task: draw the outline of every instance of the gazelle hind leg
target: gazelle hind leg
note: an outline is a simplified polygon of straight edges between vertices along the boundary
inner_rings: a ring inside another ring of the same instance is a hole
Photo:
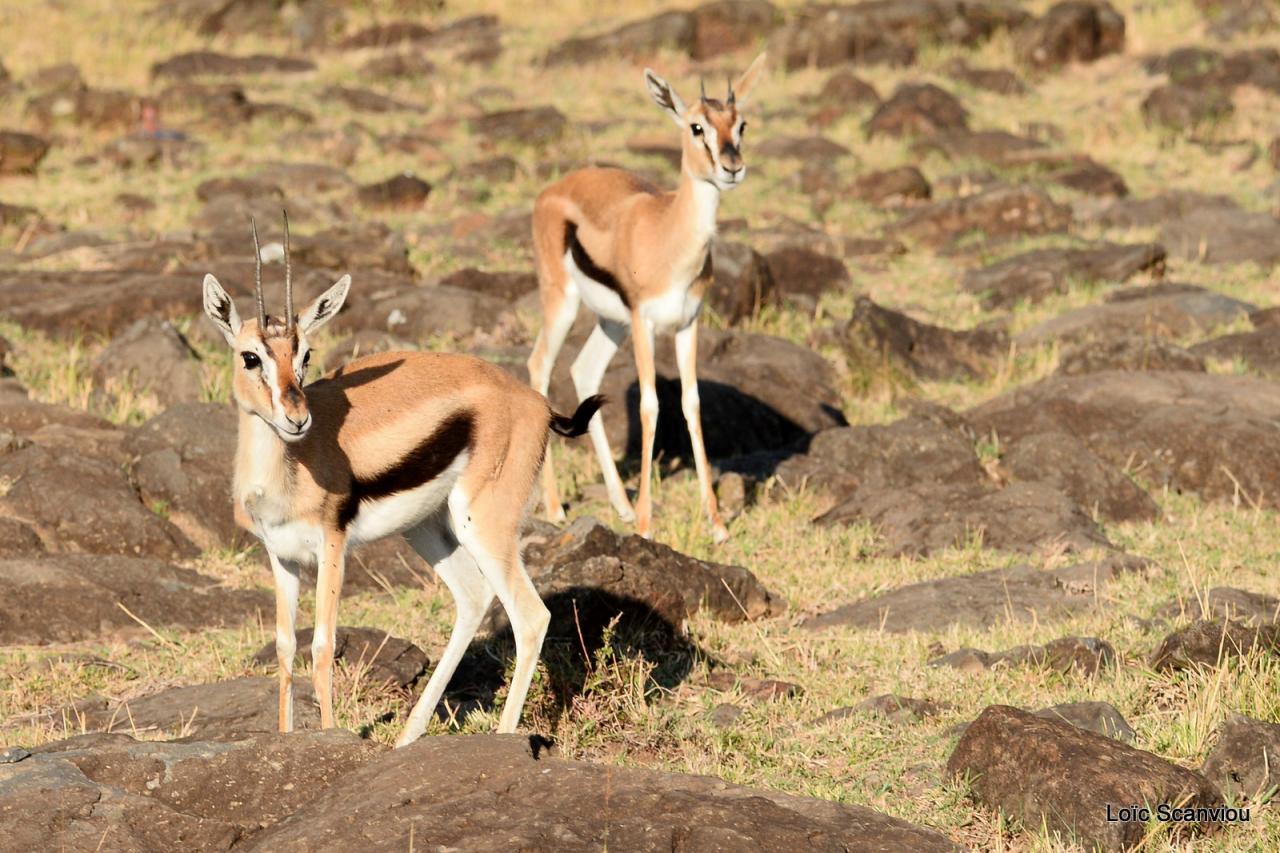
[[[580,402],[598,392],[607,368],[627,334],[627,328],[622,324],[602,319],[593,331],[571,367],[571,373]],[[589,425],[589,434],[601,467],[610,502],[621,519],[628,523],[634,521],[635,515],[616,465],[604,426],[602,414],[596,413]]]
[[[456,612],[454,627],[446,646],[423,692],[414,706],[396,743],[397,747],[409,745],[423,734],[464,654],[480,625],[494,596],[492,589],[468,551],[462,547],[449,529],[447,518],[430,520],[405,534],[412,547],[428,562],[450,590],[454,599]]]
[[[293,728],[293,672],[296,649],[296,617],[299,595],[299,577],[296,564],[282,562],[274,554],[268,553],[274,579],[276,606],[276,628],[275,639],[279,679],[278,728],[279,732],[291,732]]]
[[[498,733],[513,733],[517,728],[550,620],[550,614],[525,570],[520,554],[516,525],[512,525],[507,508],[493,504],[493,491],[489,492],[489,499],[471,507],[461,489],[456,488],[450,497],[449,506],[458,540],[469,552],[492,587],[507,614],[516,643],[516,664],[498,728]]]
[[[701,425],[699,393],[696,374],[697,340],[697,326],[696,321],[675,334],[675,346],[682,393],[682,409],[690,438],[701,497],[715,542],[721,543],[729,539],[729,534],[719,514],[717,500],[711,484],[710,470],[705,450]]]
[[[549,388],[550,378],[558,354],[579,310],[579,296],[571,281],[565,281],[553,296],[544,290],[543,298],[544,325],[538,336],[527,364],[532,386],[546,397]],[[563,522],[566,514],[561,506],[549,447],[542,470],[542,483],[543,501],[548,519],[554,522]]]

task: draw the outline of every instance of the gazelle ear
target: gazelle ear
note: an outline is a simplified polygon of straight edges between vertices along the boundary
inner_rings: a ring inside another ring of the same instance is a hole
[[[760,78],[765,68],[767,53],[761,52],[733,85],[733,91],[736,103],[741,106],[745,104],[753,88]]]
[[[646,83],[650,93],[656,104],[667,112],[679,127],[683,128],[684,124],[683,114],[685,109],[684,104],[666,80],[659,76],[650,69],[646,68],[644,74]]]
[[[299,326],[306,335],[323,325],[339,312],[347,297],[351,281],[350,275],[345,275],[314,301],[304,312],[298,320]]]
[[[206,274],[203,283],[203,306],[206,314],[223,334],[229,345],[234,345],[235,339],[241,328],[241,322],[232,299],[212,274]]]

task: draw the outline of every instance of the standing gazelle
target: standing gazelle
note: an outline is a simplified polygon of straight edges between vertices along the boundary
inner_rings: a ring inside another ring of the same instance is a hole
[[[543,191],[535,202],[532,224],[544,325],[527,364],[533,386],[545,395],[555,360],[583,301],[599,321],[570,370],[580,400],[596,395],[609,363],[630,329],[638,375],[642,434],[641,465],[637,506],[634,512],[620,479],[601,418],[592,418],[589,430],[612,504],[623,520],[635,520],[638,534],[651,536],[651,466],[658,409],[654,356],[655,334],[674,331],[684,417],[689,431],[702,500],[716,541],[724,541],[729,535],[719,515],[703,443],[696,373],[697,318],[712,275],[710,247],[721,192],[735,187],[746,177],[741,145],[746,123],[738,113],[763,70],[765,57],[762,53],[729,89],[724,102],[702,95],[688,110],[667,82],[647,68],[644,77],[653,99],[675,122],[682,133],[682,173],[677,191],[664,193],[638,177],[619,169],[588,168],[572,172]],[[550,518],[564,518],[549,454],[543,469],[543,499]]]
[[[397,743],[403,745],[419,737],[495,595],[508,615],[516,641],[517,661],[498,731],[515,731],[550,617],[523,566],[517,538],[551,431],[567,436],[582,435],[602,398],[585,400],[571,419],[553,413],[544,398],[485,361],[460,354],[397,352],[362,357],[302,388],[311,353],[306,337],[340,311],[351,281],[345,275],[299,315],[294,315],[286,217],[284,245],[286,307],[283,321],[266,316],[261,285],[261,256],[254,227],[257,317],[241,321],[230,297],[211,274],[203,282],[204,309],[233,349],[233,393],[240,412],[234,475],[234,507],[237,523],[261,538],[268,553],[276,587],[276,644],[279,667],[279,729],[292,729],[292,682],[300,564],[318,565],[312,677],[324,727],[333,726],[332,677],[337,611],[347,549],[357,544],[401,533],[432,566],[456,599],[456,622],[443,654]]]

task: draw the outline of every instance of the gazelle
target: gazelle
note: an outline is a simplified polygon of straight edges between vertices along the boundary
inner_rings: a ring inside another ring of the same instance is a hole
[[[236,523],[260,537],[268,553],[275,582],[280,731],[292,730],[292,683],[300,564],[318,566],[312,676],[324,728],[333,726],[332,677],[337,611],[347,549],[357,544],[401,533],[432,566],[456,599],[456,622],[445,649],[397,744],[404,745],[419,737],[495,595],[507,613],[516,639],[517,659],[510,690],[498,724],[500,733],[516,730],[550,617],[523,566],[518,533],[544,455],[550,429],[565,436],[582,435],[603,398],[585,400],[571,419],[552,412],[546,399],[493,365],[466,355],[398,352],[362,357],[303,387],[312,351],[306,337],[337,314],[347,295],[351,279],[346,274],[299,315],[294,314],[287,217],[284,230],[285,312],[282,321],[265,314],[261,277],[261,253],[254,225],[256,317],[241,321],[231,298],[212,274],[203,278],[203,308],[234,351],[233,397],[240,411],[233,494]]]
[[[703,443],[696,372],[697,318],[712,275],[710,248],[721,192],[739,185],[747,173],[740,148],[746,123],[738,113],[763,70],[765,55],[761,54],[729,89],[724,102],[702,95],[688,110],[668,82],[647,68],[644,75],[650,94],[682,131],[681,179],[675,192],[662,192],[636,176],[620,169],[588,168],[572,172],[544,190],[535,201],[532,228],[544,324],[527,363],[532,385],[545,395],[558,352],[583,302],[599,320],[570,370],[580,400],[596,395],[609,363],[630,330],[640,389],[641,465],[637,507],[633,510],[616,467],[601,418],[593,418],[589,430],[613,507],[624,520],[634,520],[638,534],[651,536],[651,469],[658,404],[655,382],[654,346],[656,334],[674,331],[684,417],[689,431],[702,500],[717,543],[729,538],[719,514]],[[543,469],[543,499],[550,519],[564,519],[549,454]]]

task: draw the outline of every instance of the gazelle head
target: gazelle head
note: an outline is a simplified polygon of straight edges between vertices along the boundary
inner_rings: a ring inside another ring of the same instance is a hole
[[[704,81],[698,100],[687,108],[668,82],[649,69],[645,69],[645,81],[655,102],[670,115],[682,132],[682,170],[693,178],[711,183],[721,190],[732,189],[746,177],[746,167],[741,148],[746,122],[739,114],[764,68],[766,55],[761,53],[736,82],[730,82],[725,101],[707,97]]]
[[[264,419],[285,442],[300,441],[307,433],[313,421],[302,389],[310,359],[307,336],[338,313],[347,296],[351,280],[349,275],[344,275],[299,316],[294,313],[289,246],[288,217],[284,221],[285,307],[284,320],[270,317],[265,312],[261,275],[261,254],[255,222],[252,226],[255,255],[255,288],[257,316],[241,321],[232,299],[212,274],[206,275],[203,282],[203,302],[205,313],[219,329],[233,351],[233,395],[240,409]]]

